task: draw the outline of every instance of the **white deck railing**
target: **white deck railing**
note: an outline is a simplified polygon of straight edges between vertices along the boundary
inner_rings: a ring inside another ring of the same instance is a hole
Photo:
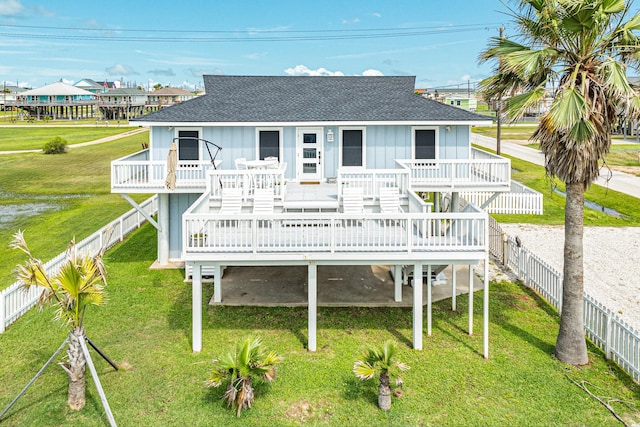
[[[480,150],[472,149],[472,158],[457,160],[436,159],[432,160],[396,160],[401,166],[410,170],[411,174],[411,187],[417,191],[430,191],[444,189],[469,188],[480,189],[484,188],[488,190],[494,188],[509,188],[511,171],[510,160],[505,158],[487,153]]]
[[[604,351],[607,359],[612,359],[636,381],[640,381],[640,333],[624,321],[616,314],[589,295],[585,293],[584,298],[584,325],[587,337],[595,344]],[[500,226],[493,220],[489,218],[490,234],[501,235],[502,239],[490,239],[490,251],[492,255],[502,254],[503,264],[516,273],[519,279],[526,286],[533,289],[544,298],[561,313],[562,305],[562,297],[563,275],[537,256],[524,247],[517,245],[516,240],[502,232]]]
[[[477,210],[467,213],[416,213],[384,214],[376,213],[355,215],[331,212],[323,213],[276,213],[268,215],[243,214],[202,214],[186,213],[183,217],[183,249],[186,256],[210,253],[243,259],[248,255],[279,253],[284,260],[289,253],[293,258],[301,254],[322,253],[326,254],[349,253],[371,254],[392,253],[440,252],[485,251],[487,247],[486,213]]]
[[[488,213],[499,214],[543,214],[543,195],[540,193],[522,184],[515,181],[511,181],[511,191],[499,194],[485,209]],[[461,195],[464,199],[478,206],[482,206],[495,193],[488,191],[480,191],[476,192],[462,192]]]
[[[266,189],[273,188],[275,199],[280,199],[284,198],[286,186],[284,169],[260,169],[238,170],[217,170],[211,169],[208,172],[207,187],[209,197],[216,199],[221,197],[222,188],[236,188],[240,190],[246,199],[252,195],[256,189]]]
[[[357,170],[339,169],[337,175],[338,193],[338,197],[341,197],[343,187],[345,186],[362,188],[364,197],[374,199],[379,197],[379,189],[382,187],[397,187],[402,195],[408,192],[410,183],[409,175],[409,171],[405,169],[381,169]]]
[[[129,190],[133,189],[146,190],[156,190],[164,188],[167,174],[166,161],[162,160],[153,161],[148,159],[149,150],[144,150],[111,162],[111,190]],[[176,173],[176,188],[198,189],[202,191],[206,188],[206,172],[211,166],[211,161],[200,160],[196,161],[178,161]]]
[[[95,256],[103,246],[107,249],[122,241],[124,237],[147,221],[136,209],[132,209],[122,216],[76,244],[78,253]],[[0,292],[0,333],[4,332],[5,328],[19,318],[37,303],[43,288],[34,286],[27,291],[23,290],[21,282],[17,281]],[[66,260],[65,252],[63,252],[44,264],[46,272],[50,275],[57,273]],[[153,216],[157,211],[157,196],[153,196],[141,204],[146,213]]]

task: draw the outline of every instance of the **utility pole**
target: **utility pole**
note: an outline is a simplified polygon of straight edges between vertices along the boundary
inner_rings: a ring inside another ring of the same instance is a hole
[[[502,108],[502,96],[500,95],[497,101],[497,105],[496,112],[497,118],[496,123],[497,121],[496,145],[496,154],[501,156],[501,142]],[[499,36],[501,40],[503,37],[504,27],[503,25],[499,30]],[[498,70],[502,73],[502,67],[501,60],[499,60]]]

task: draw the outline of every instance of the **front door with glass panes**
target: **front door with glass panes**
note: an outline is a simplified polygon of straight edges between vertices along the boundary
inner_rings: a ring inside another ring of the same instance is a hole
[[[323,132],[322,128],[297,128],[297,151],[296,156],[297,160],[296,175],[297,179],[302,182],[319,181],[322,179],[322,161],[323,139]]]

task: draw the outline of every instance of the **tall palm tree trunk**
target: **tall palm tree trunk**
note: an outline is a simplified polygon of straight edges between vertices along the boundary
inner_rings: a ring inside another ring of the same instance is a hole
[[[387,371],[382,371],[380,374],[378,392],[378,404],[381,409],[387,411],[391,409],[391,396],[390,377]]]
[[[555,354],[559,360],[572,365],[584,365],[588,363],[584,325],[584,277],[583,254],[583,214],[585,183],[566,183],[566,190],[564,259],[564,276],[562,310],[559,333],[556,341]]]
[[[68,399],[67,405],[73,410],[81,410],[85,405],[85,393],[86,389],[85,378],[85,370],[86,360],[80,344],[80,340],[85,340],[85,335],[83,327],[77,327],[69,332],[69,341],[67,353],[68,357],[68,361],[60,364],[69,376]]]

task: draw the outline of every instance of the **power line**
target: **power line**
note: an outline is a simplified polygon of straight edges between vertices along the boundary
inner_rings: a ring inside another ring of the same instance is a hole
[[[81,32],[85,31],[149,33],[204,34],[221,34],[220,36],[204,37],[167,37],[131,35],[119,35],[105,34],[97,35],[75,34],[37,33],[23,33],[1,32],[0,36],[11,38],[67,40],[93,40],[121,42],[150,42],[189,43],[258,42],[317,41],[330,40],[347,40],[410,37],[439,34],[446,34],[481,31],[488,31],[487,24],[460,25],[455,26],[391,28],[344,30],[249,30],[243,31],[209,30],[157,30],[153,29],[143,30],[137,29],[129,30],[95,29],[71,27],[49,27],[0,24],[0,27],[43,29],[49,30]]]

